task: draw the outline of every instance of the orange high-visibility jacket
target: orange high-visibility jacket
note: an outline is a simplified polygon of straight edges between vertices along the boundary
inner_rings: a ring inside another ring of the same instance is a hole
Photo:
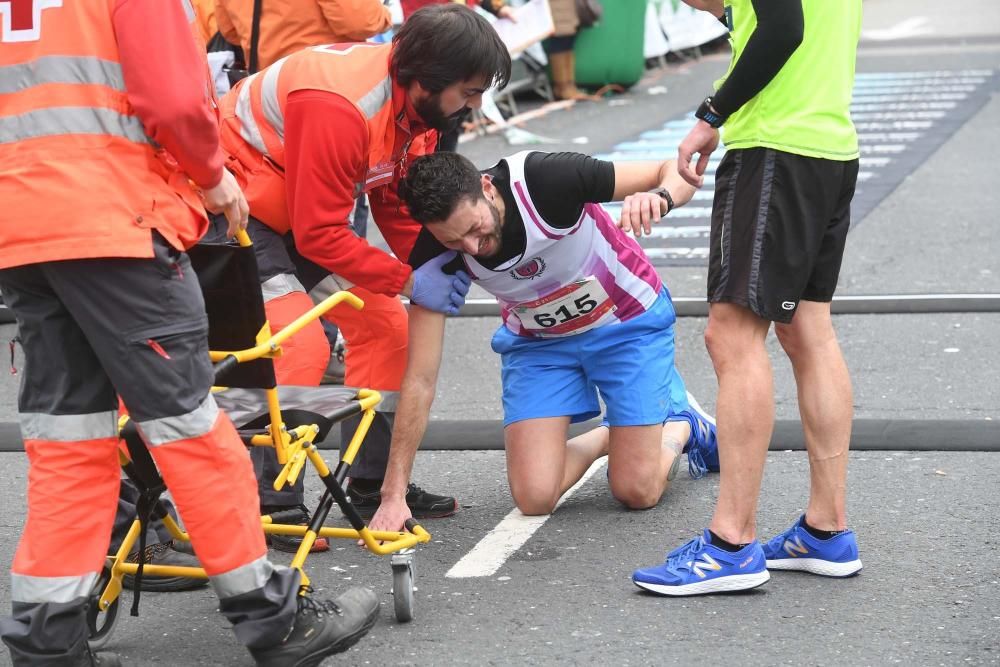
[[[354,105],[366,120],[369,140],[368,172],[355,175],[355,195],[392,182],[395,168],[407,154],[423,154],[434,149],[423,145],[435,137],[432,131],[411,136],[396,120],[403,114],[404,94],[393,95],[395,85],[389,73],[391,46],[357,43],[320,46],[300,51],[279,61],[257,74],[242,81],[219,102],[222,119],[221,138],[224,151],[231,157],[227,165],[243,187],[253,215],[281,234],[290,231],[284,172],[284,114],[288,96],[295,91],[306,89],[330,92],[341,96]]]
[[[118,0],[58,3],[30,0],[6,4],[0,24],[0,268],[57,260],[106,257],[152,257],[151,229],[156,229],[177,249],[189,247],[203,235],[207,224],[201,200],[171,156],[154,144],[128,100],[112,18]]]
[[[260,30],[258,45],[258,68],[263,69],[283,57],[307,47],[332,43],[362,41],[388,30],[392,25],[389,9],[379,0],[263,0],[261,7]],[[253,0],[216,0],[216,17],[219,29],[228,42],[241,45],[248,63],[252,30]]]
[[[196,36],[199,40],[199,45],[206,46],[219,30],[216,14],[216,5],[215,0],[191,0],[195,14]]]

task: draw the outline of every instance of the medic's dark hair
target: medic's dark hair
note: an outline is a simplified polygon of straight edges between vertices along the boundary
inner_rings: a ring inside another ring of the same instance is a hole
[[[394,47],[389,68],[396,81],[405,86],[415,80],[430,93],[438,93],[450,85],[477,77],[485,78],[486,87],[505,88],[511,76],[511,60],[508,50],[495,30],[486,19],[463,5],[449,3],[423,7],[409,16],[393,39]]]
[[[405,176],[398,188],[399,195],[406,204],[413,219],[423,225],[445,221],[463,200],[474,202],[484,198],[480,173],[471,161],[458,153],[448,152],[439,152],[417,158],[411,163]]]

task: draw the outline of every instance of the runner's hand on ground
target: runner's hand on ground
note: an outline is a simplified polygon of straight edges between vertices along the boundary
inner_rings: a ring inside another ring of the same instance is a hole
[[[411,512],[404,499],[393,500],[383,497],[382,503],[368,524],[369,530],[375,530],[403,532],[405,521],[412,517]],[[363,541],[359,540],[359,546],[364,546]]]

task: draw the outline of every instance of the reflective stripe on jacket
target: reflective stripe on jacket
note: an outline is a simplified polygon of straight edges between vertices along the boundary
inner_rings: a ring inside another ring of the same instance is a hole
[[[118,1],[104,0],[95,2],[35,3],[33,12],[6,15],[0,31],[0,215],[0,268],[48,261],[101,257],[152,257],[151,229],[156,229],[176,248],[191,246],[203,234],[206,223],[200,199],[171,156],[154,144],[128,100],[112,17]]]

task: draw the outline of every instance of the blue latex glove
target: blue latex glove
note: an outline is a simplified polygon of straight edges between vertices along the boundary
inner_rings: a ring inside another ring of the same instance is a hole
[[[459,270],[453,277],[451,298],[452,306],[446,313],[450,315],[457,315],[467,296],[471,285],[471,278],[468,273],[463,270]]]
[[[458,255],[454,250],[442,254],[424,264],[413,272],[413,284],[410,298],[412,302],[425,308],[447,314],[455,315],[464,303],[471,283],[469,275],[464,271],[459,271],[454,275],[447,274],[441,269]]]

